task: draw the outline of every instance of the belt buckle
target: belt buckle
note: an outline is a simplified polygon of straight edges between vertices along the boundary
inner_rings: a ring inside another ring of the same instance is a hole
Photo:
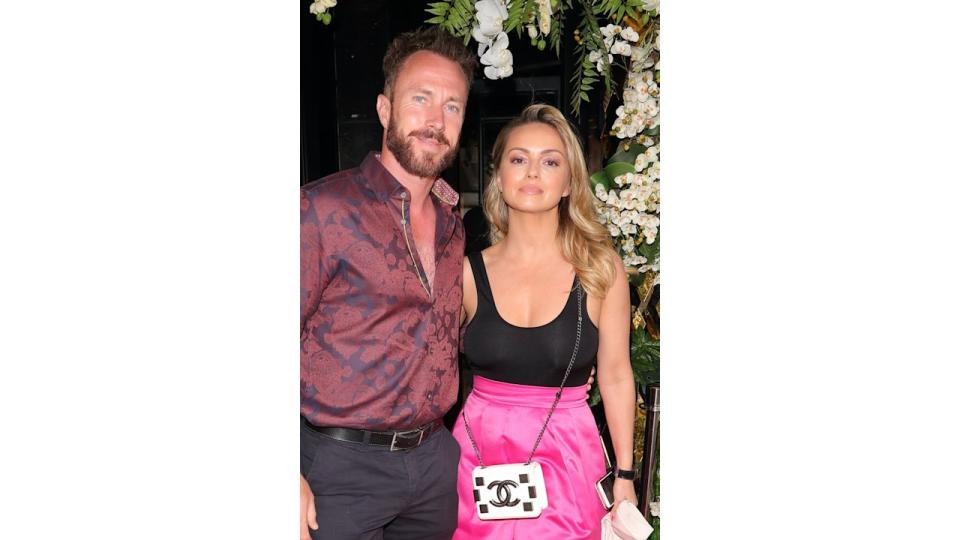
[[[425,427],[421,427],[416,429],[404,432],[395,432],[393,435],[390,446],[390,452],[408,449],[418,447],[422,442],[424,434],[426,431]],[[416,443],[406,447],[397,447],[398,437],[406,438],[406,436],[420,432]]]

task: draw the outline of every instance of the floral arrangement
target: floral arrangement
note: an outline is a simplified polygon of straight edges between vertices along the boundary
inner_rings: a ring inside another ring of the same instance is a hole
[[[641,274],[652,271],[654,275],[659,276],[660,174],[659,143],[659,44],[657,39],[653,44],[641,47],[627,45],[632,33],[624,40],[612,43],[609,54],[623,54],[624,49],[630,48],[630,60],[622,93],[623,104],[617,108],[611,134],[621,140],[618,146],[619,151],[610,158],[606,167],[591,177],[597,198],[596,205],[601,222],[607,225],[625,265]],[[609,43],[628,32],[618,26],[609,25],[602,30]]]

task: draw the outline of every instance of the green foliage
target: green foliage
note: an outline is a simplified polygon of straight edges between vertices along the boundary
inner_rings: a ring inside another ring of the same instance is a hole
[[[572,4],[573,0],[554,0],[553,24],[549,36],[549,48],[555,51],[556,56],[559,58],[562,39],[567,11],[572,8]]]
[[[652,263],[657,257],[659,253],[660,241],[660,236],[659,233],[652,244],[648,244],[644,242],[638,244],[636,250],[637,254],[646,258],[648,262]]]
[[[509,34],[511,31],[516,30],[519,36],[523,30],[523,26],[529,19],[529,14],[531,10],[536,8],[536,4],[534,0],[513,0],[507,7],[508,16],[503,26],[503,31]]]
[[[641,394],[645,394],[647,388],[650,384],[659,382],[660,378],[659,367],[660,361],[659,341],[651,337],[644,328],[637,328],[633,333],[631,341],[631,361],[636,381],[639,385]]]
[[[604,170],[602,170],[592,174],[590,178],[592,188],[594,193],[596,192],[596,187],[598,184],[603,185],[605,189],[609,190],[611,186],[612,182],[610,178],[606,174]]]
[[[600,0],[593,8],[594,14],[603,15],[611,20],[615,24],[619,24],[623,19],[626,14],[634,19],[639,19],[643,4],[643,0]]]
[[[635,167],[633,162],[611,161],[603,170],[607,177],[611,179],[612,182],[616,177],[635,172]]]
[[[602,170],[592,174],[590,178],[591,182],[591,186],[595,191],[596,185],[601,184],[608,190],[616,186],[614,179],[621,175],[635,171],[633,159],[629,162],[623,161],[612,161]]]
[[[576,66],[573,76],[570,81],[573,85],[574,90],[571,94],[571,107],[573,114],[579,117],[582,102],[590,102],[588,93],[593,89],[596,82],[603,78],[605,88],[609,90],[612,85],[612,80],[609,65],[605,65],[602,73],[598,72],[594,63],[589,60],[589,52],[597,50],[603,51],[604,49],[597,19],[593,12],[592,5],[593,0],[578,0],[582,11],[582,17],[577,29],[581,38],[581,42],[575,50]]]
[[[631,364],[636,382],[639,386],[638,393],[645,395],[649,384],[660,382],[659,365],[660,354],[659,347],[659,341],[651,337],[644,328],[637,328],[632,333],[630,350],[631,354]],[[594,406],[602,400],[596,383],[591,386],[588,402],[588,406]]]
[[[455,36],[464,38],[464,44],[469,41],[474,21],[474,4],[472,0],[441,0],[441,1],[429,3],[426,12],[435,16],[428,19],[424,23],[438,25],[445,30]]]
[[[625,163],[634,164],[638,155],[644,152],[645,148],[642,144],[636,143],[629,145],[626,143],[622,143],[618,146],[618,150],[614,155],[610,157],[609,162],[623,162]]]

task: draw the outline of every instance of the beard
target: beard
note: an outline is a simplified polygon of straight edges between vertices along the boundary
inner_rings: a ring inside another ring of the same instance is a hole
[[[407,172],[416,176],[428,178],[436,178],[453,163],[456,156],[456,147],[451,144],[442,132],[428,128],[419,129],[411,132],[405,136],[399,132],[399,123],[396,118],[392,118],[387,132],[386,145],[393,154],[397,161]],[[428,138],[448,147],[447,151],[436,155],[424,154],[418,156],[414,148],[412,138],[416,137]]]

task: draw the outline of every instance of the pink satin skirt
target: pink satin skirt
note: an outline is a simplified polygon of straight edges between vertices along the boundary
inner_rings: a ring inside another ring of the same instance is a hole
[[[548,506],[538,518],[491,521],[482,521],[478,519],[472,491],[472,472],[479,462],[464,427],[462,414],[458,417],[453,433],[461,448],[458,475],[459,512],[457,529],[453,536],[454,540],[477,539],[600,539],[600,520],[607,512],[600,501],[595,485],[606,470],[598,431],[591,412],[586,403],[587,386],[564,387],[561,398],[533,458],[542,466],[548,498]],[[485,465],[525,462],[536,440],[556,393],[556,388],[521,385],[499,382],[475,376],[473,392],[466,401],[464,410]]]

